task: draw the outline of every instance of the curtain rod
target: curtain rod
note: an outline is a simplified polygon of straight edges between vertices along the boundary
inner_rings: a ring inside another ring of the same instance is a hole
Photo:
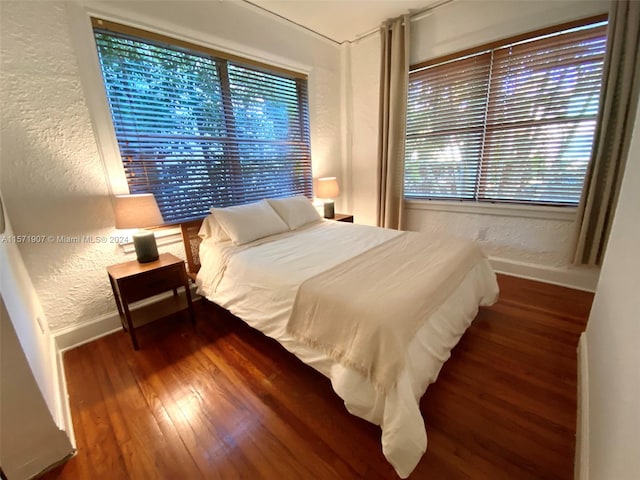
[[[432,11],[440,7],[453,2],[454,0],[442,0],[442,1],[424,8],[411,12],[409,12],[409,17],[411,22],[417,21],[427,17],[432,13]],[[380,30],[380,27],[376,27],[362,34],[356,35],[356,39],[353,41],[358,41],[370,36],[376,33]]]

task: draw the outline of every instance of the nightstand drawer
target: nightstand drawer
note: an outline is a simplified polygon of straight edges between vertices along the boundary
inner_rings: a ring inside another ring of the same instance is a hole
[[[121,296],[128,302],[135,302],[164,292],[170,290],[184,286],[185,282],[182,275],[183,265],[177,265],[154,271],[146,272],[142,278],[132,277],[121,279],[118,283]]]

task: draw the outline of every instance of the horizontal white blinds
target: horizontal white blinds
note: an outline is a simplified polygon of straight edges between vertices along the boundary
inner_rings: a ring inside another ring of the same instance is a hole
[[[479,54],[412,71],[410,75],[406,146],[405,195],[412,197],[565,205],[576,205],[579,201],[586,168],[590,158],[597,114],[603,63],[606,44],[606,26],[603,22],[494,49]]]
[[[474,199],[479,162],[482,154],[483,133],[487,103],[487,91],[490,73],[491,53],[484,53],[411,73],[409,83],[406,142],[405,177],[405,195],[447,198]]]
[[[312,187],[306,80],[194,51],[95,27],[94,32],[106,90],[124,168],[131,193],[149,192],[155,195],[166,224],[205,216],[210,208],[246,203],[264,198],[302,194],[312,197]]]

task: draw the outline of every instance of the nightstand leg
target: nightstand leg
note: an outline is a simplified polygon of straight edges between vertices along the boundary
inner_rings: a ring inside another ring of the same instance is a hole
[[[188,281],[185,287],[185,293],[187,300],[189,313],[192,325],[196,326],[195,325],[195,313],[193,305],[192,298],[189,286],[189,285]]]
[[[128,328],[129,334],[130,334],[134,350],[139,350],[138,342],[136,336],[135,331],[128,306],[126,302],[124,302],[124,314]]]
[[[122,305],[116,284],[110,274],[109,279],[112,289],[114,297],[117,307],[122,326],[124,331],[128,331],[124,323],[122,320],[124,316]]]

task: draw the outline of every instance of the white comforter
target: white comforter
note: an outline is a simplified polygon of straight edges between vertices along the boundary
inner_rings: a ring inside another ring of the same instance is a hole
[[[239,247],[232,246],[229,242],[215,243],[204,240],[200,248],[201,269],[198,275],[199,293],[230,311],[253,327],[278,341],[301,360],[330,378],[333,387],[351,413],[381,426],[383,453],[401,478],[406,478],[415,467],[426,450],[427,438],[419,407],[419,400],[429,384],[435,381],[442,365],[477,313],[478,305],[491,305],[497,297],[498,289],[494,274],[486,259],[482,259],[467,275],[458,287],[425,323],[409,346],[404,369],[394,388],[385,394],[380,393],[359,373],[333,361],[321,352],[298,343],[287,333],[286,328],[299,285],[304,281],[397,235],[397,231],[331,221],[323,221],[306,226],[296,231],[273,236]]]

